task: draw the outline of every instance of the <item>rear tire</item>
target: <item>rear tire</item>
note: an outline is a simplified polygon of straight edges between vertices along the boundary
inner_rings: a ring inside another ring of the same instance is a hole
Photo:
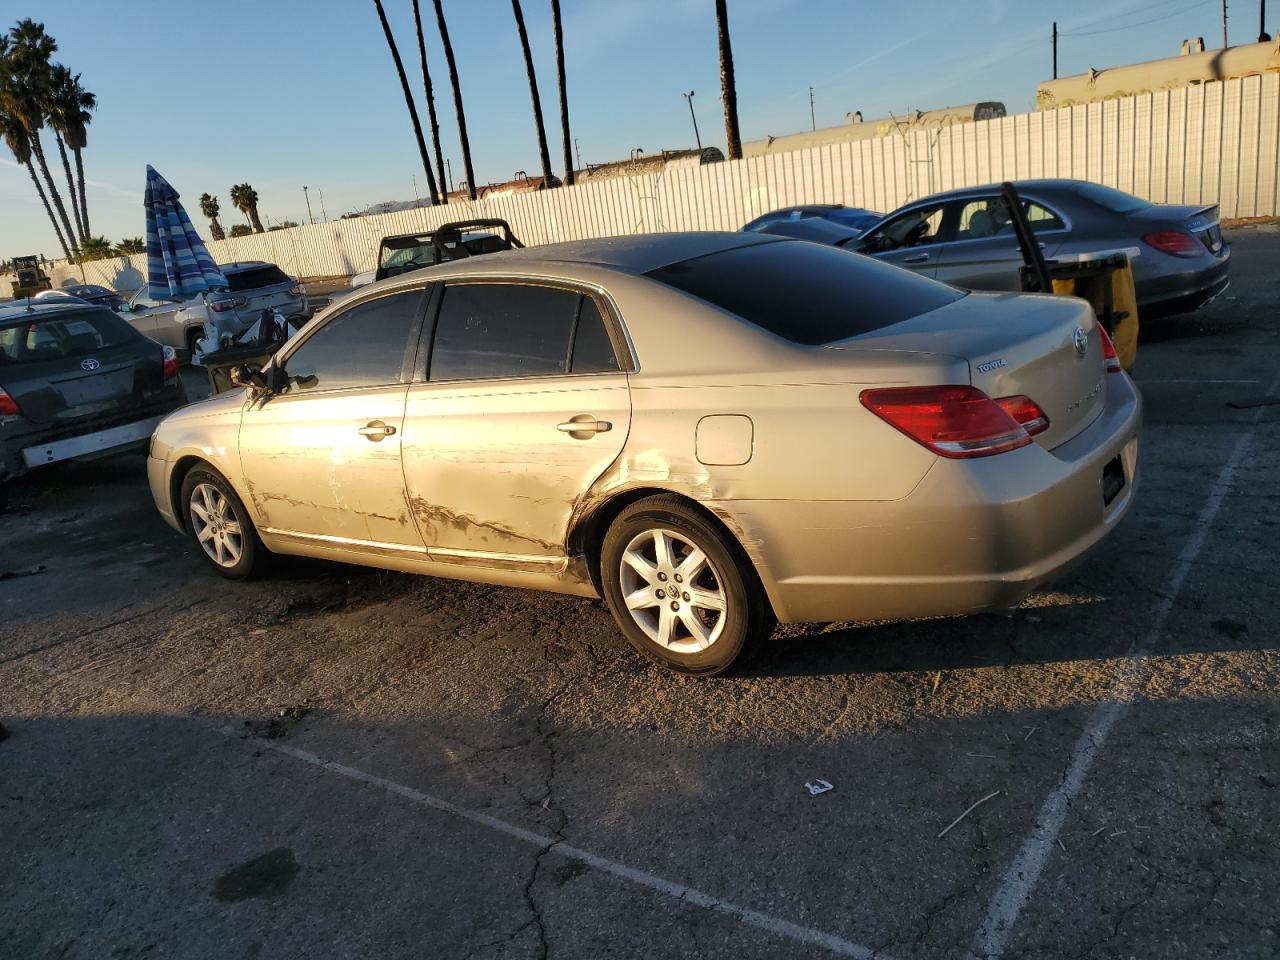
[[[202,558],[221,576],[234,580],[248,580],[261,565],[267,552],[261,542],[247,510],[225,478],[210,466],[201,464],[189,471],[183,481],[178,508],[185,529],[189,532]]]
[[[694,508],[676,496],[664,495],[647,498],[624,509],[609,527],[602,546],[600,571],[603,593],[613,615],[627,639],[642,654],[680,673],[711,677],[728,670],[746,647],[768,636],[777,622],[754,569],[738,544]]]

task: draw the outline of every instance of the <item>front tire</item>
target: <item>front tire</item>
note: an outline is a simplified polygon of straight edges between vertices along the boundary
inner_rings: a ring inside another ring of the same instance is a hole
[[[626,507],[607,530],[601,553],[601,581],[606,600],[625,637],[644,655],[676,671],[693,675],[714,676],[728,669],[747,645],[770,634],[776,621],[755,572],[739,546],[699,512],[676,496],[655,496]]]
[[[187,474],[182,485],[179,508],[183,511],[183,521],[204,560],[220,575],[233,580],[246,580],[253,575],[265,552],[248,512],[225,478],[211,467],[198,465]]]

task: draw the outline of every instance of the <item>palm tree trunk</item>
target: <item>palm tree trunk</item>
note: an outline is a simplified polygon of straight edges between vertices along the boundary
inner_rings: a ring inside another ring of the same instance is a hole
[[[212,239],[217,240],[225,240],[225,233],[223,228],[217,218],[215,217],[210,220],[210,227]]]
[[[30,174],[38,194],[44,206],[55,231],[57,238],[68,261],[73,259],[71,251],[63,234],[45,191],[37,174],[34,166],[28,158],[25,164]]]
[[[552,186],[552,175],[544,123],[531,51],[520,0],[512,0],[513,11],[522,48],[529,83],[539,149],[539,157],[542,169],[544,189]]]
[[[76,193],[74,180],[64,142],[60,134],[55,131],[55,138],[63,165],[68,187],[68,196],[72,210],[73,217],[78,234],[80,245],[84,244],[87,234],[81,215]]]
[[[726,142],[728,160],[738,159],[742,157],[737,111],[736,90],[732,52],[727,17],[726,0],[716,0],[715,4],[717,25],[722,87],[722,96],[725,115]]]
[[[373,0],[375,5],[399,78],[426,175],[429,189],[433,198],[437,195],[437,187],[430,163],[419,117],[408,82],[406,72],[382,5],[381,0]]]
[[[443,47],[449,70],[459,130],[460,142],[469,197],[473,202],[476,198],[476,188],[469,141],[467,133],[459,81],[453,49],[450,40],[442,6],[442,0],[433,0]]]
[[[415,24],[424,85],[425,96],[429,117],[430,132],[436,168],[436,176],[439,187],[436,202],[443,204],[447,202],[448,187],[440,142],[439,126],[434,101],[433,89],[427,62],[424,37],[420,13],[419,0],[412,0],[412,7]]]
[[[48,189],[53,206],[58,212],[70,246],[69,257],[77,262],[79,250],[71,224],[67,217],[66,211],[48,167],[38,133],[30,137],[32,151],[35,156]]]
[[[256,204],[249,206],[249,218],[253,228],[256,233],[261,233],[265,232],[264,228],[261,222]]]
[[[563,33],[559,0],[551,0],[554,31],[561,126],[565,170],[564,185],[574,184],[574,173],[569,122],[564,54]]]
[[[87,210],[87,202],[85,190],[85,179],[82,158],[81,147],[74,147],[73,151],[75,156],[79,190],[79,197],[81,212],[81,220],[86,236],[91,234],[90,225]]]

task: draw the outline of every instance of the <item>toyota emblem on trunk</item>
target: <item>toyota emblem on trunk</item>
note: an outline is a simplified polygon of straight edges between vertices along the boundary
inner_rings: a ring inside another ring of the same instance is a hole
[[[1082,356],[1086,354],[1088,346],[1088,340],[1087,335],[1082,328],[1077,327],[1074,333],[1073,338],[1075,349],[1078,354]]]
[[[100,363],[97,359],[91,358],[82,359],[80,366],[87,371],[92,371],[96,370],[100,367]]]

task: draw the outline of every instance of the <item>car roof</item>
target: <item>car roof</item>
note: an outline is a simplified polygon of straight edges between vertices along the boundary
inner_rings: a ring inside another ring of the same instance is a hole
[[[727,250],[764,243],[784,242],[784,238],[766,235],[705,231],[656,234],[642,234],[579,240],[486,254],[481,257],[458,260],[430,269],[433,276],[440,276],[449,266],[465,270],[480,263],[499,272],[503,265],[518,265],[523,270],[538,264],[582,263],[605,267],[621,272],[639,275],[675,263]]]
[[[52,315],[85,310],[100,311],[105,308],[74,299],[66,298],[49,298],[42,300],[32,299],[29,304],[25,299],[6,303],[0,303],[0,323],[7,323],[27,317],[47,318]]]
[[[1027,189],[1049,193],[1074,192],[1082,181],[1064,178],[1013,180],[1014,187],[1020,191]],[[982,185],[960,188],[932,194],[909,202],[902,206],[909,206],[924,202],[967,197],[980,194],[998,193],[1002,187],[1002,183],[991,183]]]

